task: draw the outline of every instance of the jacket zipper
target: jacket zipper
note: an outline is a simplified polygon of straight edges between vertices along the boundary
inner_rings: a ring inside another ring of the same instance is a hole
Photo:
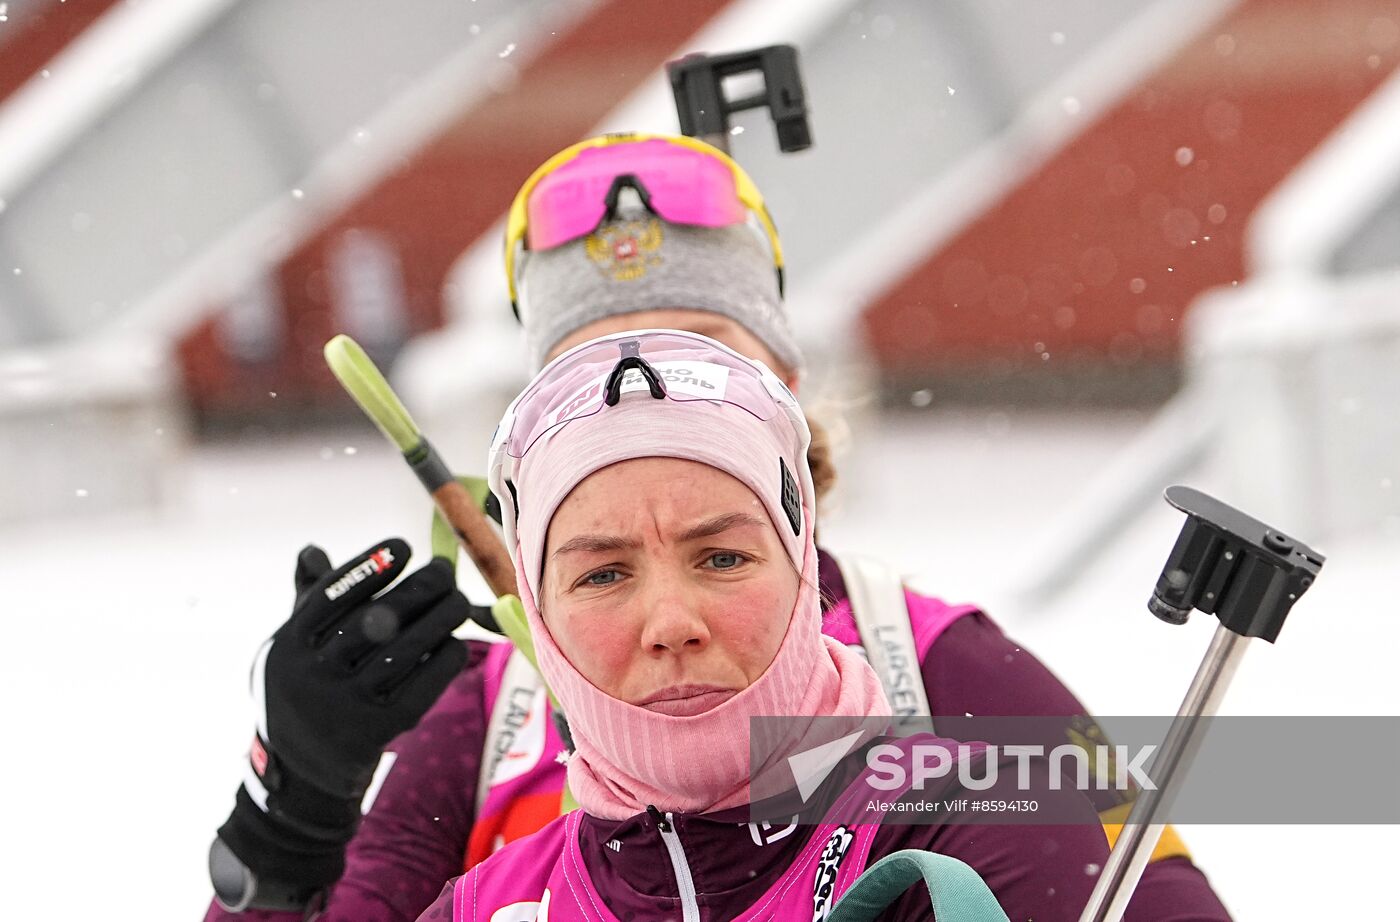
[[[678,886],[682,909],[682,922],[700,922],[698,902],[693,880],[683,848],[673,824],[673,814],[669,812],[662,816],[659,810],[653,806],[648,806],[647,811],[656,824],[666,846]]]

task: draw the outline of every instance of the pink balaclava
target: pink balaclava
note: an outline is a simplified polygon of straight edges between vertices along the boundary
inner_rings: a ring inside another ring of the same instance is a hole
[[[765,730],[770,765],[831,739],[812,726],[814,717],[887,715],[891,712],[876,675],[862,658],[822,632],[813,529],[814,498],[806,462],[807,433],[781,412],[764,421],[736,406],[720,402],[655,399],[643,390],[623,394],[618,404],[549,431],[530,447],[515,471],[514,485],[519,515],[512,530],[518,582],[541,672],[567,716],[577,748],[567,764],[570,789],[586,812],[606,819],[623,819],[652,806],[678,812],[709,812],[748,803],[750,718],[785,716],[781,731]],[[554,513],[574,487],[595,471],[625,460],[649,457],[679,458],[708,464],[740,480],[759,497],[802,581],[782,644],[766,671],[748,688],[706,713],[686,718],[660,714],[604,694],[575,669],[547,629],[538,605],[547,530]]]

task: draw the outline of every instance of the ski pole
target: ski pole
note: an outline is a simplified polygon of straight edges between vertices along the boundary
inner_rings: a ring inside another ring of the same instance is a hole
[[[423,436],[382,373],[359,345],[347,335],[339,334],[326,343],[323,351],[327,364],[345,389],[382,432],[396,446],[433,499],[439,514],[434,523],[434,551],[441,547],[438,538],[439,520],[450,528],[497,598],[491,607],[472,606],[472,619],[489,631],[503,633],[538,672],[538,665],[525,613],[518,596],[514,568],[508,552],[465,483],[456,478],[431,443]],[[544,686],[565,739],[569,739],[567,723],[552,690]],[[578,808],[566,783],[561,795],[561,813]]]
[[[1188,517],[1147,605],[1152,614],[1171,624],[1185,624],[1193,608],[1217,616],[1220,622],[1180,708],[1147,773],[1157,788],[1140,792],[1079,922],[1119,922],[1164,827],[1156,818],[1162,806],[1171,802],[1203,741],[1207,729],[1199,719],[1215,715],[1251,638],[1275,641],[1293,605],[1314,582],[1326,558],[1301,543],[1199,491],[1179,485],[1166,489],[1165,500]]]
[[[422,434],[380,371],[360,346],[348,336],[341,334],[329,340],[323,350],[327,363],[344,388],[384,434],[402,453],[405,460],[431,495],[438,509],[490,588],[499,597],[517,595],[514,567],[507,549],[468,490],[459,482],[433,446]]]

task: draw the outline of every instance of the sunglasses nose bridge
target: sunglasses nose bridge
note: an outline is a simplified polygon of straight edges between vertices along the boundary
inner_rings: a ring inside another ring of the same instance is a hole
[[[613,177],[604,200],[604,220],[610,220],[616,217],[623,189],[630,188],[635,192],[644,207],[652,214],[656,213],[652,203],[650,192],[640,178],[634,173],[622,173]]]
[[[610,407],[616,406],[620,399],[625,373],[631,369],[637,369],[646,383],[651,396],[655,399],[664,399],[667,395],[667,391],[660,375],[647,361],[636,354],[637,342],[624,343],[624,353],[614,367],[608,378],[605,388],[605,404]],[[634,354],[628,355],[625,350],[628,345],[633,347]]]

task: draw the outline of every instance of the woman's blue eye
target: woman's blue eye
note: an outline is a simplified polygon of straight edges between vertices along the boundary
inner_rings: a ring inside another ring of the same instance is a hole
[[[603,570],[591,574],[584,578],[589,585],[599,586],[608,585],[616,581],[617,571],[613,570]]]
[[[731,569],[739,565],[742,561],[741,555],[733,553],[723,552],[714,554],[709,558],[715,568],[722,570]]]

